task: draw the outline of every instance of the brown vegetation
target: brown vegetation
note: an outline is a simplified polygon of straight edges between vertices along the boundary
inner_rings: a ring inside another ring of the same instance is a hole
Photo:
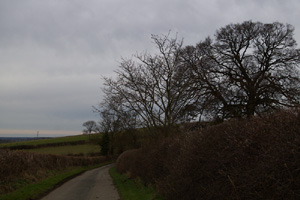
[[[255,117],[245,120],[230,120],[218,125],[213,126],[193,132],[186,133],[174,138],[165,140],[157,144],[140,149],[123,153],[119,158],[117,162],[117,169],[121,172],[128,172],[133,177],[139,176],[147,183],[153,184],[167,199],[277,199],[300,199],[300,110],[290,110],[260,117]]]
[[[101,127],[106,134],[101,143],[102,153],[118,154],[128,149],[144,146],[140,149],[126,152],[119,157],[116,168],[121,172],[128,172],[132,177],[140,176],[145,182],[156,186],[161,193],[169,199],[300,199],[300,135],[299,110],[285,111],[267,116],[266,114],[281,109],[294,108],[299,105],[300,94],[299,61],[300,52],[293,37],[294,27],[277,22],[266,24],[258,22],[246,21],[242,23],[230,24],[216,31],[214,39],[209,37],[195,45],[184,47],[182,41],[168,36],[151,36],[158,50],[156,54],[142,53],[122,61],[114,78],[104,78],[104,99],[95,110],[102,116]],[[116,133],[122,133],[146,126],[151,136],[139,143],[136,136],[125,137],[126,143]],[[226,122],[213,126],[207,126],[214,124],[190,124],[188,123],[202,117],[215,122]],[[189,128],[181,134],[175,134],[183,127]],[[189,124],[181,126],[177,127],[177,124]],[[147,139],[155,141],[149,144]]]
[[[300,73],[299,69],[300,61],[300,49],[297,49],[297,44],[293,37],[294,26],[277,22],[267,23],[247,21],[242,23],[230,24],[217,30],[213,37],[208,37],[195,45],[183,46],[184,41],[170,35],[152,35],[152,39],[157,51],[153,54],[148,52],[138,53],[127,59],[123,59],[115,73],[114,78],[104,77],[103,100],[93,110],[101,115],[100,129],[104,132],[112,132],[144,127],[151,129],[164,127],[168,134],[172,132],[168,129],[178,124],[194,121],[203,117],[212,121],[221,121],[233,118],[248,118],[284,108],[292,108],[299,105],[300,93]]]
[[[18,182],[34,182],[49,176],[51,172],[55,171],[64,170],[68,169],[69,167],[80,166],[85,166],[98,164],[103,163],[107,159],[104,157],[95,157],[91,158],[87,157],[73,157],[67,156],[45,155],[37,154],[18,151],[4,150],[0,150],[0,194],[12,191]]]
[[[77,141],[61,142],[53,143],[49,143],[33,145],[23,144],[25,145],[19,145],[4,147],[0,148],[1,149],[19,150],[28,149],[33,149],[49,147],[65,146],[70,145],[81,145],[86,143],[86,141],[84,140],[79,140]]]

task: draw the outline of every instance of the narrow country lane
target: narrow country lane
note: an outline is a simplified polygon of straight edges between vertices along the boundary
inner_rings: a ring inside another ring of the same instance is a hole
[[[109,169],[114,165],[108,165],[103,167],[102,167],[88,171],[63,184],[63,185],[51,192],[46,196],[41,199],[43,200],[119,200],[120,198],[117,190],[113,184],[112,179],[109,174]]]

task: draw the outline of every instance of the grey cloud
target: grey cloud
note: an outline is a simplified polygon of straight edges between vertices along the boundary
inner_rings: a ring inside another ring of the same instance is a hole
[[[113,76],[121,57],[129,57],[136,52],[147,50],[151,52],[156,51],[150,40],[151,34],[167,34],[170,29],[174,35],[178,31],[178,36],[184,38],[185,44],[194,44],[214,34],[217,29],[227,24],[241,22],[248,20],[267,22],[279,21],[285,23],[289,23],[295,26],[295,39],[300,42],[300,25],[299,18],[300,2],[296,0],[277,1],[265,0],[230,0],[226,1],[220,0],[162,0],[158,1],[148,0],[53,0],[49,1],[33,0],[1,0],[0,6],[0,129],[46,129],[81,130],[83,121],[98,118],[91,111],[91,107],[101,100],[101,76]]]
[[[78,77],[68,77],[63,76],[59,77],[45,77],[32,81],[22,79],[26,82],[21,82],[0,94],[1,102],[0,107],[1,113],[0,127],[4,127],[14,123],[17,126],[25,127],[30,129],[30,126],[36,126],[34,128],[43,126],[46,129],[55,129],[59,126],[61,130],[73,130],[73,127],[80,128],[83,121],[90,118],[94,118],[95,116],[91,111],[91,105],[96,104],[99,97],[99,86],[95,84],[97,77],[90,76],[82,78]],[[65,125],[64,129],[61,128]]]

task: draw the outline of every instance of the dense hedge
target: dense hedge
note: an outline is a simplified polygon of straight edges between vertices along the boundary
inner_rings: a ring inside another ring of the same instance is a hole
[[[232,120],[194,132],[185,133],[180,136],[171,138],[141,149],[124,152],[119,158],[117,162],[117,169],[121,172],[128,172],[133,176],[139,176],[149,183],[155,185],[158,190],[162,194],[168,199],[222,199],[300,199],[300,110],[288,111],[282,111],[271,115],[243,120]]]
[[[65,146],[70,145],[79,145],[84,144],[87,142],[83,140],[79,140],[77,141],[61,142],[53,143],[49,143],[33,145],[27,145],[29,144],[21,145],[11,146],[0,148],[1,149],[19,150],[32,149],[33,149],[49,147]]]
[[[65,156],[49,155],[30,153],[18,151],[4,150],[0,150],[0,194],[8,192],[14,190],[14,185],[16,181],[26,181],[33,182],[42,178],[49,175],[50,171],[56,171],[68,169],[69,167],[94,165],[102,163],[108,159],[105,157],[75,157]]]

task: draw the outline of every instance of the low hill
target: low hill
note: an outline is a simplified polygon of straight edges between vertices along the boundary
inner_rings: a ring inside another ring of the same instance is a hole
[[[63,137],[45,138],[41,138],[39,139],[35,138],[31,140],[20,141],[14,142],[4,143],[0,144],[1,149],[5,148],[9,148],[16,147],[14,148],[20,147],[21,149],[22,145],[25,148],[37,148],[47,146],[59,146],[67,144],[86,143],[96,143],[100,140],[101,134],[92,134],[90,135],[83,135],[67,136]]]

